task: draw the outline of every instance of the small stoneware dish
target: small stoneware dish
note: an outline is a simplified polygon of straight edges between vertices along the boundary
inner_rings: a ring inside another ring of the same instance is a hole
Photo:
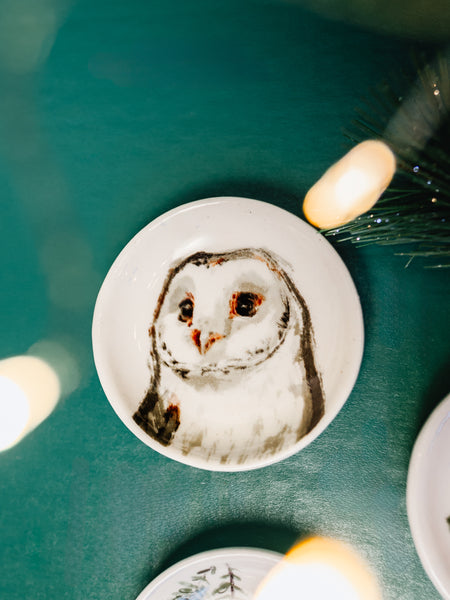
[[[415,443],[411,457],[408,473],[407,488],[407,510],[410,527],[418,554],[425,570],[438,591],[444,599],[450,600],[450,394],[435,409],[423,427]]]
[[[272,568],[276,566],[284,556],[280,554],[266,550],[247,548],[225,548],[201,553],[179,562],[165,571],[154,580],[142,591],[136,600],[211,600],[232,597],[241,600],[251,600],[258,586]]]
[[[275,206],[254,200],[227,197],[203,200],[181,206],[156,219],[136,235],[121,252],[108,273],[98,295],[93,322],[93,353],[98,374],[108,400],[125,425],[144,443],[171,459],[208,470],[239,471],[265,466],[292,455],[313,441],[335,417],[351,392],[359,370],[363,349],[363,322],[359,299],[351,278],[342,260],[321,234],[294,215]]]

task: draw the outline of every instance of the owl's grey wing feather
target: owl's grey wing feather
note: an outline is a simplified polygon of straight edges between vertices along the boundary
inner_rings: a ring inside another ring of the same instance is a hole
[[[170,444],[174,435],[180,424],[180,415],[178,406],[172,403],[166,408],[162,399],[154,388],[149,390],[133,416],[134,421],[148,434],[154,439],[165,446]]]

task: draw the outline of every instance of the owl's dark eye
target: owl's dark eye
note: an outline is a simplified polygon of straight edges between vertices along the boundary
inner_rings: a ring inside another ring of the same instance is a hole
[[[259,307],[264,300],[264,295],[251,292],[234,292],[230,300],[230,316],[232,317],[236,316],[251,317],[255,315]]]
[[[180,302],[179,307],[179,314],[178,319],[183,322],[187,323],[189,325],[192,323],[194,306],[193,298],[188,297]]]

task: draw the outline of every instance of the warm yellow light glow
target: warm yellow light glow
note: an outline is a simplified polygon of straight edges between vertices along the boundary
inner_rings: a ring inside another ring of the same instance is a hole
[[[381,600],[381,594],[374,578],[361,559],[350,549],[345,545],[337,541],[325,538],[315,537],[301,543],[288,553],[280,563],[272,570],[259,587],[253,600],[300,600],[304,598],[311,600],[375,600]]]
[[[391,181],[396,169],[396,163],[394,155],[388,146],[384,142],[372,140],[368,140],[357,145],[341,159],[329,168],[321,178],[308,192],[304,201],[303,208],[306,218],[315,226],[325,229],[337,227],[354,219],[368,210],[374,205]]]
[[[22,389],[13,381],[7,377],[0,376],[0,451],[5,449],[15,444],[17,440],[21,438],[29,419],[30,410],[29,409],[29,403]]]
[[[55,372],[45,361],[33,356],[16,356],[0,361],[0,451],[13,446],[38,425],[51,413],[57,403],[60,393],[60,387],[58,378]]]

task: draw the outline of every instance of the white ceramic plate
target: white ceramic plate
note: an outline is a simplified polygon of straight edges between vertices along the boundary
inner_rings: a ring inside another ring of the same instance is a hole
[[[272,205],[244,198],[213,198],[180,206],[156,219],[134,237],[115,260],[99,292],[93,319],[93,348],[96,367],[107,398],[127,427],[148,446],[177,461],[208,470],[237,471],[265,466],[294,454],[318,436],[342,408],[357,378],[363,351],[363,320],[358,295],[344,263],[322,235],[294,215]]]
[[[407,509],[410,526],[416,548],[425,570],[439,592],[446,600],[450,599],[450,526],[447,520],[450,516],[450,394],[435,409],[420,432],[413,449],[408,473],[407,492]]]
[[[230,548],[210,551],[195,555],[174,565],[160,575],[148,585],[136,600],[211,600],[231,597],[232,587],[236,600],[251,600],[257,587],[271,569],[277,565],[282,558],[281,554],[264,550],[240,548]]]

